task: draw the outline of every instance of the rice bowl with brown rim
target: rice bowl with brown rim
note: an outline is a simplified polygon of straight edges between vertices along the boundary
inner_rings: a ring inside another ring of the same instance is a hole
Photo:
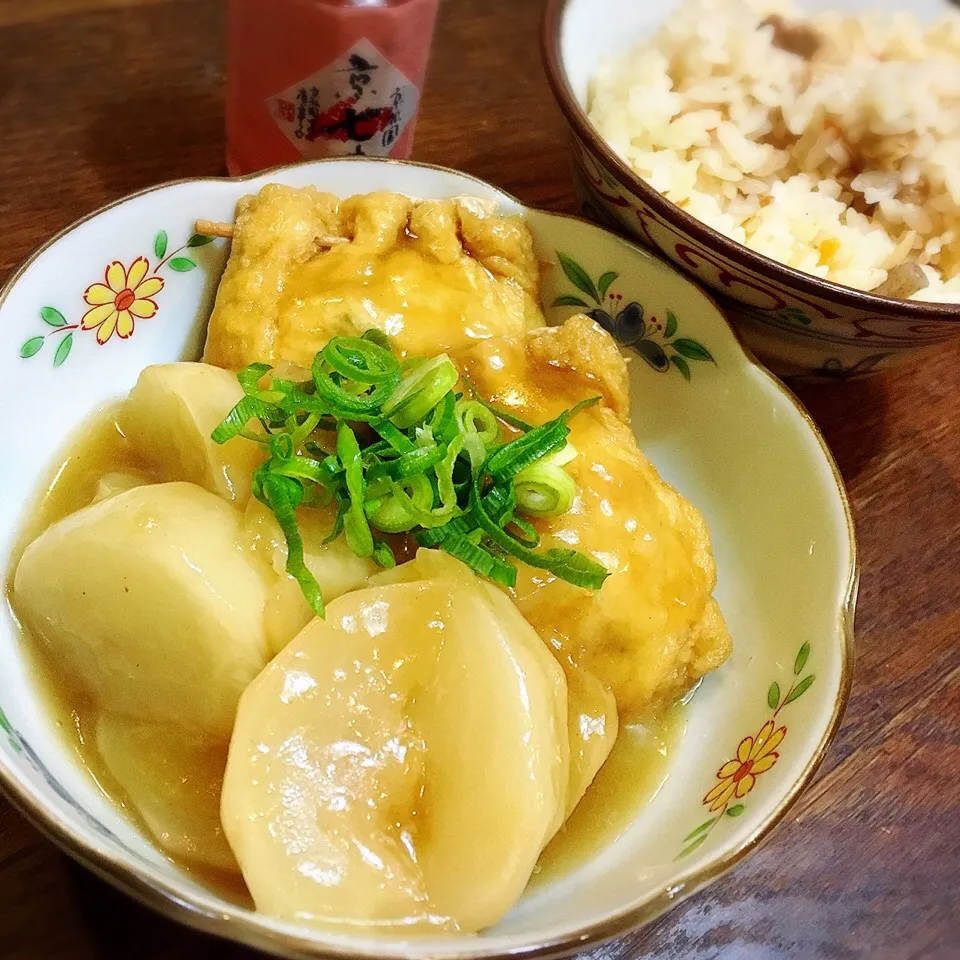
[[[597,65],[586,103],[590,122],[629,168],[685,212],[748,248],[815,277],[875,293],[943,303],[960,301],[960,14],[950,13],[934,26],[923,27],[912,14],[846,16],[827,12],[800,19],[790,0],[689,0],[677,7],[651,38]]]

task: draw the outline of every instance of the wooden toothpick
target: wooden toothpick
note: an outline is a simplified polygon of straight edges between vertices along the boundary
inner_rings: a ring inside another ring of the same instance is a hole
[[[203,219],[196,219],[195,224],[195,232],[200,235],[231,239],[234,235],[234,224]],[[350,242],[349,238],[336,236],[329,236],[321,235],[316,238],[316,244],[320,247],[329,247]]]

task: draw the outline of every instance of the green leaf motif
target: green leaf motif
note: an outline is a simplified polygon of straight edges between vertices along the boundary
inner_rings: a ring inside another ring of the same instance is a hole
[[[169,266],[175,271],[183,273],[188,272],[196,268],[197,264],[192,260],[186,257],[175,257],[169,262]]]
[[[680,355],[671,355],[670,360],[688,382],[691,380],[691,372],[688,363]]]
[[[741,816],[745,809],[745,807],[743,804],[738,804],[732,807],[731,807],[726,810],[726,815],[730,817],[736,817]]]
[[[671,345],[675,349],[683,356],[689,359],[701,361],[714,361],[714,359],[708,350],[701,344],[695,340],[687,338],[681,338],[674,341]]]
[[[67,321],[60,311],[50,306],[47,306],[40,309],[40,316],[45,323],[52,327],[59,328],[67,325]]]
[[[646,361],[651,367],[659,372],[664,372],[669,369],[670,363],[666,354],[659,343],[646,339],[642,339],[633,344],[633,349],[637,351]]]
[[[799,676],[803,670],[807,662],[810,651],[810,644],[806,641],[800,649],[796,658],[794,669],[794,675]]]
[[[59,344],[54,355],[53,364],[54,368],[59,368],[66,360],[71,352],[73,340],[73,333],[71,332],[64,337]]]
[[[600,299],[597,290],[586,271],[575,261],[566,255],[557,251],[557,256],[564,273],[573,285],[599,303]]]
[[[40,351],[44,343],[44,336],[35,336],[25,341],[20,350],[20,356],[25,359],[32,357]]]
[[[0,708],[0,729],[7,735],[10,746],[15,752],[20,753],[22,750],[18,735],[9,722],[4,712]]]
[[[767,698],[768,706],[772,709],[776,709],[779,704],[781,693],[779,683],[773,682],[768,690]]]
[[[212,242],[216,237],[199,234],[194,234],[189,240],[187,245],[191,248],[195,248],[204,246]]]
[[[158,259],[162,259],[166,254],[168,247],[168,233],[162,229],[156,236],[154,244],[154,251],[155,255]]]
[[[678,324],[677,318],[671,311],[667,311],[666,318],[666,323],[664,331],[664,337],[668,340],[673,337],[677,330]]]
[[[815,679],[815,675],[811,674],[804,678],[787,696],[783,704],[786,705],[792,703],[805,693],[813,683]]]
[[[576,296],[568,295],[561,295],[554,300],[552,306],[577,306],[586,308],[589,305],[584,301]]]
[[[687,847],[682,850],[677,859],[679,859],[687,856],[699,848],[709,835],[708,833],[703,833],[689,844]]]
[[[605,298],[611,284],[617,279],[618,275],[615,271],[608,271],[599,277],[597,284],[600,300]]]
[[[712,818],[702,823],[687,835],[683,840],[684,844],[706,831],[715,823],[717,818]]]

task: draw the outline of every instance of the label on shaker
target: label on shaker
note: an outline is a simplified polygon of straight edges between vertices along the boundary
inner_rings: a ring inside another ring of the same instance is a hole
[[[362,39],[344,54],[323,68],[267,99],[266,107],[281,130],[305,158],[353,155],[386,156],[416,111],[420,92],[397,68],[366,39]]]

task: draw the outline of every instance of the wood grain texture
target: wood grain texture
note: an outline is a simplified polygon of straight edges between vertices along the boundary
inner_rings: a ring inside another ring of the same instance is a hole
[[[848,483],[859,529],[863,575],[857,624],[858,661],[853,694],[840,735],[816,781],[764,847],[730,874],[645,931],[592,952],[592,958],[651,960],[860,960],[945,960],[960,957],[957,903],[960,890],[960,642],[960,340],[878,379],[845,386],[804,390],[801,396],[821,425]],[[219,0],[0,0],[0,280],[49,235],[100,205],[162,180],[223,172],[224,4]],[[454,166],[497,183],[528,203],[573,211],[564,125],[541,74],[537,44],[539,5],[533,0],[447,0],[443,5],[415,152],[416,159]],[[190,933],[141,909],[71,863],[0,802],[0,956],[9,960],[174,960],[251,958],[251,952]]]

